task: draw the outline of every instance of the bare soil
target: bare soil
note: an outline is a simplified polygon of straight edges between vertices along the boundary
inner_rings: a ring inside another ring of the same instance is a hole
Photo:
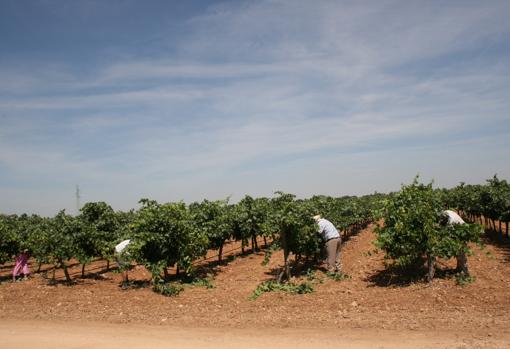
[[[248,329],[232,328],[189,328],[166,326],[150,326],[142,324],[118,324],[90,322],[70,322],[65,323],[58,321],[47,322],[26,320],[5,322],[0,319],[0,335],[2,348],[17,349],[32,347],[40,349],[67,348],[83,349],[94,348],[126,349],[147,348],[191,348],[214,349],[218,348],[231,349],[261,348],[299,349],[319,348],[323,349],[336,348],[363,349],[431,349],[448,348],[463,349],[508,348],[509,336],[492,337],[467,335],[461,332],[439,331],[411,331],[407,330],[395,331],[372,329],[341,329],[333,330],[316,328],[312,329],[278,328]]]
[[[120,289],[121,275],[113,271],[105,271],[105,261],[97,261],[88,266],[86,278],[80,279],[81,265],[76,265],[70,269],[76,283],[71,286],[64,285],[62,271],[57,271],[58,284],[50,286],[44,273],[37,274],[27,281],[12,283],[10,279],[11,265],[4,265],[0,270],[0,333],[3,339],[2,330],[14,333],[35,322],[38,327],[53,324],[63,327],[70,326],[70,337],[76,324],[91,326],[91,331],[107,328],[128,329],[143,326],[156,330],[161,325],[169,331],[187,330],[202,333],[204,328],[210,331],[233,331],[238,335],[261,333],[279,335],[279,331],[290,331],[288,336],[297,336],[311,330],[315,333],[343,334],[352,333],[374,345],[384,336],[392,337],[400,333],[398,343],[405,343],[404,339],[414,338],[411,334],[426,340],[421,347],[439,343],[455,344],[459,348],[507,348],[510,343],[510,247],[503,243],[498,244],[488,240],[484,249],[474,246],[474,255],[469,257],[469,268],[476,281],[463,287],[457,284],[452,270],[456,261],[440,261],[438,275],[430,285],[413,275],[403,276],[384,267],[384,253],[375,251],[373,225],[344,242],[342,252],[343,271],[351,276],[348,280],[332,281],[320,269],[316,274],[313,294],[294,295],[281,292],[266,293],[255,300],[248,299],[261,281],[272,279],[282,263],[282,253],[275,253],[268,266],[262,266],[263,252],[242,254],[235,243],[226,247],[226,261],[221,264],[215,263],[214,251],[210,253],[209,259],[200,262],[201,270],[213,274],[213,289],[188,285],[177,297],[166,297],[153,292],[149,286],[150,274],[140,265],[130,272],[130,277],[135,283],[127,290]],[[307,267],[301,267],[302,275]]]

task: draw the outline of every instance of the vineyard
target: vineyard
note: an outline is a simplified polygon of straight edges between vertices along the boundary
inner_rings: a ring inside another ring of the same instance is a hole
[[[483,185],[460,185],[451,189],[437,189],[416,179],[396,193],[336,198],[324,196],[300,199],[291,194],[278,192],[271,198],[246,197],[234,204],[226,200],[216,201],[159,203],[148,199],[140,200],[140,209],[127,212],[115,211],[104,202],[86,203],[76,217],[62,211],[53,217],[2,215],[0,223],[0,301],[3,319],[84,320],[117,323],[169,324],[183,326],[247,327],[251,326],[383,328],[412,330],[418,328],[487,331],[501,331],[509,320],[510,252],[508,241],[508,221],[510,205],[510,185],[496,176]],[[331,275],[322,264],[322,244],[313,215],[318,213],[329,219],[341,232],[343,240],[341,273]],[[114,246],[123,239],[132,239],[126,255],[132,266],[129,286],[121,290],[121,279],[114,257]],[[33,276],[28,280],[14,283],[10,281],[15,256],[26,248],[31,254],[30,264]],[[453,227],[441,225],[441,214],[446,207],[460,212],[468,224]],[[461,251],[468,255],[469,275],[455,270],[455,258]]]
[[[510,218],[510,185],[495,176],[484,185],[460,185],[451,189],[433,189],[432,183],[426,185],[418,182],[418,178],[395,193],[339,198],[317,196],[307,199],[298,199],[292,194],[276,192],[274,198],[254,198],[247,196],[236,204],[230,204],[228,200],[195,202],[188,205],[182,202],[160,203],[147,199],[140,199],[141,207],[136,211],[116,212],[105,202],[86,203],[78,216],[72,216],[62,211],[50,218],[33,215],[0,215],[0,263],[11,262],[20,251],[28,250],[36,263],[38,272],[42,265],[52,265],[54,282],[55,269],[62,268],[68,284],[74,282],[68,272],[68,264],[79,262],[82,266],[81,277],[84,277],[87,264],[99,259],[106,261],[106,270],[110,269],[115,244],[127,238],[133,241],[126,256],[134,264],[143,265],[151,274],[151,282],[155,290],[164,290],[169,279],[169,269],[173,268],[176,275],[188,280],[195,278],[194,265],[211,250],[217,251],[218,262],[222,261],[224,245],[228,242],[239,242],[243,254],[248,249],[254,252],[260,250],[259,242],[262,238],[267,262],[274,250],[283,249],[284,257],[279,281],[291,278],[291,264],[320,265],[323,242],[317,233],[318,227],[312,218],[316,213],[326,217],[348,238],[371,223],[379,220],[375,245],[384,251],[391,264],[402,268],[416,266],[426,261],[428,268],[427,281],[433,279],[436,257],[447,259],[454,257],[462,250],[470,254],[469,243],[479,243],[482,230],[479,224],[499,234],[500,239],[509,234],[508,225]],[[438,225],[443,208],[451,208],[460,212],[471,224],[452,228]],[[291,255],[295,256],[294,262],[289,260]]]
[[[11,262],[16,254],[24,250],[30,251],[38,266],[50,264],[54,270],[61,267],[68,283],[74,282],[68,272],[68,265],[78,261],[82,266],[82,278],[87,265],[98,258],[106,260],[108,270],[113,259],[114,246],[123,239],[133,240],[126,255],[134,264],[144,265],[151,273],[151,281],[156,290],[169,278],[168,268],[175,268],[177,274],[185,278],[192,278],[194,262],[204,257],[209,250],[216,250],[221,263],[225,242],[240,242],[242,252],[249,248],[253,251],[259,251],[259,239],[263,239],[265,248],[271,243],[268,252],[285,245],[288,252],[305,259],[318,256],[321,244],[312,215],[322,213],[343,230],[353,233],[373,220],[373,207],[382,200],[383,195],[372,195],[359,198],[355,197],[334,198],[317,196],[307,200],[297,200],[294,195],[279,192],[273,199],[246,197],[236,204],[229,204],[228,200],[195,202],[189,205],[179,202],[161,204],[155,201],[146,199],[140,200],[141,207],[138,211],[116,212],[107,204],[103,202],[85,204],[78,216],[71,216],[62,211],[52,218],[46,218],[35,215],[1,215],[0,220],[0,263]]]

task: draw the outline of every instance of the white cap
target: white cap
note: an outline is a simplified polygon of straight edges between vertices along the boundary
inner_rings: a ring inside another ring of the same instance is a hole
[[[130,243],[130,239],[128,239],[121,242],[115,246],[115,251],[118,253],[122,252],[129,244]]]

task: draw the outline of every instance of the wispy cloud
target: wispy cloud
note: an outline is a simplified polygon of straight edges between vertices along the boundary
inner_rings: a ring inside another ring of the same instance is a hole
[[[510,94],[508,33],[510,7],[506,1],[483,2],[345,1],[339,2],[264,1],[219,3],[169,26],[159,25],[158,32],[132,40],[150,42],[152,55],[139,56],[136,46],[97,47],[98,52],[110,52],[111,56],[95,60],[84,70],[68,62],[43,61],[23,70],[23,58],[0,69],[0,195],[8,199],[0,203],[0,211],[32,211],[53,213],[64,204],[72,211],[74,184],[81,184],[87,200],[106,200],[123,209],[133,207],[142,195],[162,200],[193,199],[250,193],[265,195],[278,188],[304,195],[316,192],[339,194],[393,189],[417,172],[440,176],[439,181],[450,184],[463,179],[472,164],[472,181],[495,172],[510,176],[510,165],[495,158],[491,161],[480,149],[502,155],[508,152],[510,129],[509,104]],[[41,195],[50,198],[56,192],[59,199],[48,205],[40,205]],[[486,169],[474,168],[477,161],[483,162]],[[18,192],[17,205],[8,203]],[[178,28],[181,36],[171,33]],[[465,159],[466,152],[474,159]]]

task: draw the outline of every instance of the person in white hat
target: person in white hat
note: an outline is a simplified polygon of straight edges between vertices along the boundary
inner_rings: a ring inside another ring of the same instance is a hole
[[[341,267],[340,259],[341,249],[341,235],[335,227],[331,222],[323,218],[319,214],[313,217],[316,221],[319,226],[319,234],[321,234],[325,241],[325,246],[327,257],[327,265],[328,271],[338,273]]]
[[[447,226],[462,225],[466,223],[455,211],[449,210],[444,210],[441,215],[441,224]],[[467,262],[467,257],[465,251],[461,250],[456,256],[457,262],[456,271],[461,272],[465,275],[469,275],[469,272]]]
[[[122,281],[123,279],[122,288],[127,287],[129,281],[128,276],[128,271],[131,265],[128,261],[125,260],[125,254],[127,246],[130,244],[131,240],[127,239],[128,240],[124,240],[115,246],[114,250],[115,252],[114,256],[119,269],[121,271],[122,275]]]

